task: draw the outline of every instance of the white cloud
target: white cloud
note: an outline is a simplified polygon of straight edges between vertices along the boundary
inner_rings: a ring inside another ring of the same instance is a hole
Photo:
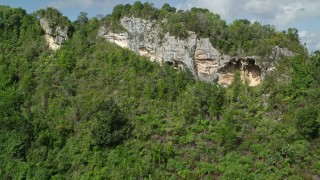
[[[253,19],[249,22],[251,22],[251,24],[253,24],[259,21],[255,20],[257,19]]]
[[[298,19],[307,17],[320,15],[320,11],[317,10],[320,9],[320,1],[316,0],[186,0],[186,3],[180,3],[181,7],[187,8],[195,6],[200,7],[207,8],[227,19],[232,19],[239,18],[239,16],[255,16],[253,17],[269,21],[269,23],[273,22],[277,25],[287,24]]]
[[[300,38],[304,38],[308,35],[308,31],[304,30],[302,31],[301,31],[298,33]]]
[[[246,3],[244,3],[244,11],[241,12],[248,12],[248,14],[252,13],[253,14],[260,15],[258,16],[270,17],[272,16],[275,9],[273,8],[276,8],[271,1],[257,0],[253,1],[251,0]]]
[[[320,50],[320,32],[315,32],[317,33],[305,31],[301,31],[300,33],[299,31],[299,36],[301,40],[301,43],[306,43],[306,45],[309,51],[311,52],[316,50]]]
[[[189,9],[192,7],[197,7],[206,8],[214,12],[215,13],[220,14],[223,18],[228,17],[230,16],[232,12],[230,8],[232,7],[230,3],[234,0],[198,0],[187,0],[184,2],[179,4],[178,7],[180,9]]]
[[[281,7],[280,10],[276,15],[271,21],[272,22],[277,25],[286,25],[295,20],[303,16],[303,12],[305,11],[305,7],[299,2],[295,2],[297,3],[288,4],[280,6]]]
[[[48,5],[59,9],[62,8],[66,8],[83,7],[81,8],[89,7],[110,6],[116,4],[118,4],[118,2],[110,0],[67,0],[69,1],[63,0],[56,0],[51,3]]]
[[[197,7],[207,8],[213,12],[220,14],[222,18],[228,20],[226,21],[231,22],[235,19],[247,18],[248,19],[256,19],[264,24],[270,24],[274,25],[279,29],[286,29],[289,27],[296,27],[299,23],[305,26],[313,26],[320,22],[308,22],[312,19],[316,19],[320,17],[320,0],[186,0],[186,3],[180,3],[180,6],[184,8],[184,9],[196,6]],[[305,37],[301,37],[302,44],[304,40],[307,44],[308,49],[313,50],[317,48],[319,49],[319,39],[320,33],[308,32]],[[304,29],[308,29],[308,27],[304,27]],[[304,34],[300,33],[300,37]]]

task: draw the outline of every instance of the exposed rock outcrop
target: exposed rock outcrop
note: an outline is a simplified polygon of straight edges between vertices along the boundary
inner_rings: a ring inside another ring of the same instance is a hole
[[[226,86],[230,85],[233,79],[234,70],[240,70],[241,77],[248,80],[250,86],[255,86],[259,84],[267,71],[274,70],[275,62],[281,55],[292,56],[292,52],[286,49],[282,49],[276,46],[269,57],[265,58],[255,57],[234,57],[227,55],[221,53],[211,45],[209,38],[199,38],[194,32],[189,32],[189,37],[186,39],[180,39],[169,34],[170,33],[163,34],[161,29],[155,22],[133,17],[130,18],[126,17],[121,20],[121,25],[128,31],[121,33],[115,33],[110,31],[105,27],[101,27],[97,35],[104,37],[108,41],[116,44],[124,48],[127,48],[135,52],[140,55],[148,57],[153,61],[161,63],[167,62],[177,67],[188,68],[193,74],[195,76],[201,80],[220,84]]]
[[[55,26],[51,27],[49,24],[49,23],[45,18],[41,18],[40,20],[40,24],[42,28],[45,32],[45,35],[46,41],[50,49],[55,50],[59,48],[67,39],[68,41],[68,27]]]

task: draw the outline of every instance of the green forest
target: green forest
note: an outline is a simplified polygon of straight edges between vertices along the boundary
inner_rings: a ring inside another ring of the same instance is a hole
[[[49,8],[29,14],[23,9],[0,5],[0,175],[0,179],[161,179],[309,179],[320,176],[320,51],[311,54],[300,44],[297,29],[293,28],[280,32],[270,25],[253,24],[246,20],[236,20],[229,25],[217,15],[205,9],[194,8],[184,11],[176,9],[167,4],[158,10],[151,4],[138,1],[133,4],[117,5],[111,14],[102,18],[94,17],[89,19],[83,11],[73,23],[58,10]],[[262,83],[256,87],[249,87],[247,83],[242,83],[239,72],[235,72],[235,78],[230,87],[225,87],[196,80],[187,69],[175,69],[167,64],[160,65],[97,37],[97,31],[102,24],[114,30],[124,31],[118,20],[126,16],[133,16],[154,20],[163,26],[163,31],[184,39],[188,30],[194,31],[201,37],[209,37],[212,44],[223,52],[231,54],[264,55],[275,45],[288,48],[297,55],[293,57],[283,57],[278,61],[276,70],[269,72]],[[39,17],[47,18],[52,26],[59,25],[69,26],[71,38],[56,51],[52,51],[48,48],[44,37],[45,33],[40,26]]]

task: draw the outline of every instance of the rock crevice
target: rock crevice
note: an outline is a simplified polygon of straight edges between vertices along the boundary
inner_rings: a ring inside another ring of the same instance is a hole
[[[267,71],[274,69],[276,60],[282,55],[289,56],[293,56],[293,53],[289,50],[280,48],[276,46],[267,58],[261,58],[256,56],[248,57],[234,57],[227,55],[221,53],[211,45],[209,38],[198,38],[194,32],[189,32],[188,38],[182,39],[172,36],[168,33],[163,34],[161,27],[154,22],[138,18],[130,17],[125,17],[120,20],[122,26],[128,31],[121,33],[115,33],[108,30],[108,27],[101,27],[98,33],[99,36],[103,37],[108,41],[129,49],[140,55],[148,57],[152,60],[161,64],[164,63],[172,64],[176,67],[188,68],[196,78],[207,82],[216,83],[226,86],[230,85],[233,79],[234,71],[239,70],[242,78],[248,80],[250,86],[255,86],[259,84],[264,77]]]

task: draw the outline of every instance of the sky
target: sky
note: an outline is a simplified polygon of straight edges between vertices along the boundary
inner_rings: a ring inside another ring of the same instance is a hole
[[[293,27],[298,29],[302,44],[306,43],[309,53],[320,49],[320,0],[152,0],[141,0],[141,2],[146,2],[153,3],[156,7],[160,8],[164,3],[168,3],[178,9],[189,9],[192,7],[197,7],[206,8],[213,12],[218,14],[229,23],[236,19],[247,19],[250,21],[258,21],[264,24],[270,24],[275,25],[278,30],[285,30],[290,27]],[[72,21],[76,19],[80,12],[87,12],[90,18],[97,15],[103,15],[110,14],[114,6],[118,4],[131,4],[136,0],[28,0],[0,0],[0,5],[9,5],[12,7],[21,7],[31,13],[39,9],[49,7],[53,7],[58,9]]]

